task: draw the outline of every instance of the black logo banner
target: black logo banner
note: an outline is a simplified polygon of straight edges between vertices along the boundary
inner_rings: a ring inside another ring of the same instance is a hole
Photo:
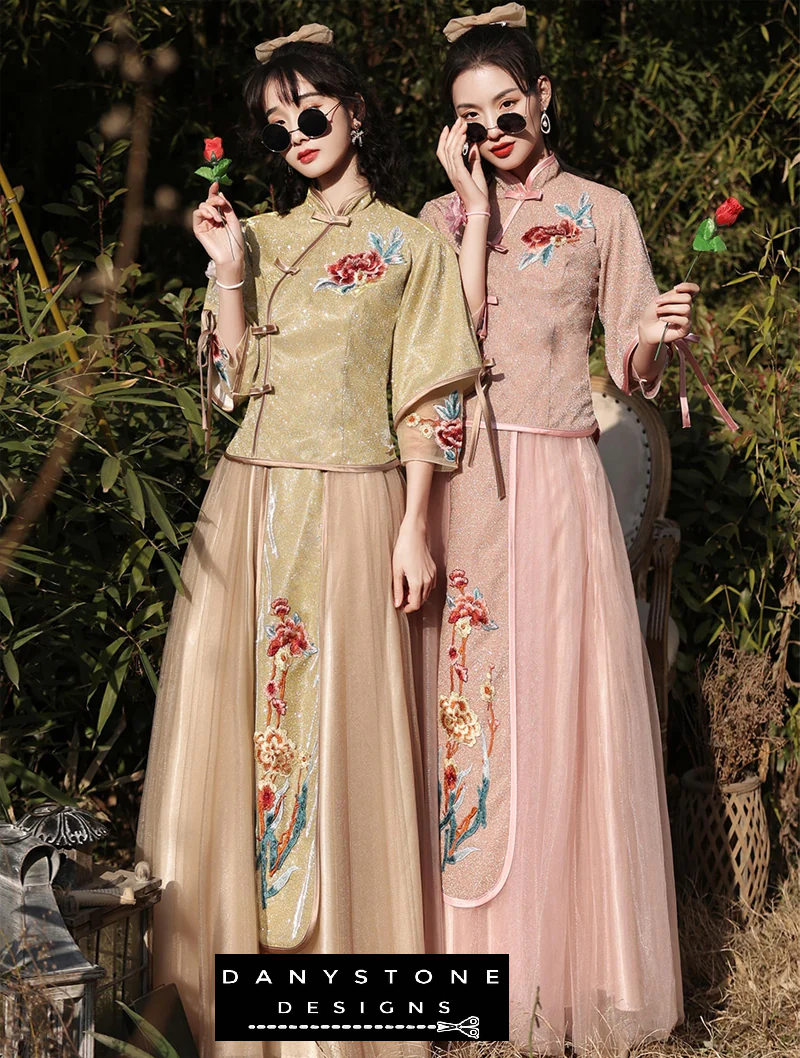
[[[251,1040],[311,1041],[321,1039],[348,1041],[385,1039],[389,1041],[420,1040],[504,1040],[508,1039],[509,955],[433,956],[399,955],[332,956],[238,955],[216,955],[216,1040],[240,1042]]]

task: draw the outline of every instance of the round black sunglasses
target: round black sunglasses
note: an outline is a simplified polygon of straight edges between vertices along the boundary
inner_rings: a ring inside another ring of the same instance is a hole
[[[498,127],[503,133],[514,135],[521,133],[526,128],[526,119],[522,114],[511,112],[498,115],[496,126],[488,128],[478,122],[468,122],[466,129],[467,143],[472,144],[481,143],[486,139],[491,128]]]
[[[261,138],[265,147],[273,153],[283,153],[291,146],[291,136],[294,131],[300,131],[306,136],[313,139],[322,136],[327,130],[329,126],[329,117],[341,103],[337,103],[331,110],[326,113],[315,107],[309,107],[301,111],[297,119],[299,124],[295,130],[289,130],[283,125],[275,123],[268,123],[263,129]]]

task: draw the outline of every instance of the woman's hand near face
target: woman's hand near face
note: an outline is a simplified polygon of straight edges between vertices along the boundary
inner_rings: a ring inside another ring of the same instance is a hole
[[[481,211],[488,210],[488,189],[480,158],[480,153],[477,144],[470,147],[468,158],[470,167],[465,166],[462,153],[466,142],[466,121],[459,116],[452,127],[445,126],[441,133],[437,149],[437,157],[445,169],[452,185],[461,198],[466,211]]]
[[[215,264],[218,277],[228,281],[238,282],[243,275],[244,261],[244,248],[240,224],[232,207],[224,195],[220,192],[218,183],[214,182],[210,186],[207,198],[193,213],[193,232]]]

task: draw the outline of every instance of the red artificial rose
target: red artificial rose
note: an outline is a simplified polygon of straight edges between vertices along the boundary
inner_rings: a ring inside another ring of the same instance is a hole
[[[286,616],[290,611],[290,606],[288,600],[282,597],[280,597],[273,600],[271,609],[273,613],[280,617]]]
[[[521,236],[522,241],[534,252],[540,251],[550,244],[557,246],[567,242],[573,242],[579,240],[581,236],[581,229],[572,219],[565,217],[559,220],[558,224],[532,227]]]
[[[460,569],[453,569],[449,576],[450,583],[457,589],[462,589],[468,585],[469,581],[464,570]]]
[[[337,285],[344,286],[354,284],[358,285],[378,280],[386,271],[386,266],[380,255],[374,249],[369,251],[350,254],[345,255],[333,264],[326,266],[326,270]]]
[[[222,139],[219,137],[211,137],[204,140],[205,145],[203,155],[206,161],[214,164],[220,160],[224,155]]]
[[[715,218],[717,226],[729,226],[733,225],[744,208],[735,198],[732,197],[725,200],[717,209],[715,213]]]
[[[462,444],[463,436],[463,425],[460,419],[440,421],[434,428],[435,437],[437,442],[442,449],[453,448],[460,449]]]

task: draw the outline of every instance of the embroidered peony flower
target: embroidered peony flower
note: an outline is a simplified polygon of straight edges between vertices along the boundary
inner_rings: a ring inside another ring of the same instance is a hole
[[[386,264],[376,250],[371,250],[351,254],[347,254],[334,263],[326,266],[326,270],[337,285],[344,286],[354,285],[358,286],[375,281],[383,276],[386,271]]]
[[[468,681],[468,667],[458,662],[454,666],[454,670],[456,677],[464,683]]]
[[[535,226],[526,231],[520,238],[534,253],[542,250],[549,245],[558,246],[568,243],[578,241],[581,237],[581,230],[574,220],[568,217],[562,217],[555,225]]]
[[[419,425],[421,420],[419,415],[417,413],[413,413],[408,415],[406,419],[406,425],[411,428],[415,428]]]
[[[460,233],[467,220],[466,213],[463,202],[458,194],[454,193],[450,198],[446,209],[444,213],[444,219],[446,227],[451,234],[456,235]]]
[[[271,657],[276,655],[279,650],[284,646],[288,647],[293,656],[300,656],[309,646],[303,622],[299,620],[296,624],[293,619],[287,617],[277,628],[267,650],[267,655]]]
[[[214,164],[223,158],[224,154],[222,139],[219,137],[213,137],[211,138],[205,138],[203,156],[208,163]]]
[[[467,586],[469,582],[464,570],[460,569],[453,569],[449,575],[449,580],[451,585],[460,590]]]
[[[270,611],[280,617],[284,617],[290,613],[290,606],[288,600],[282,597],[278,597],[272,603]]]
[[[269,726],[264,733],[258,732],[254,736],[257,757],[267,773],[288,776],[294,768],[298,755],[295,744],[279,730]]]
[[[452,760],[448,758],[444,763],[444,770],[443,774],[445,791],[448,794],[457,786],[458,776],[457,770]]]
[[[448,619],[448,623],[457,624],[463,619],[468,619],[470,624],[476,627],[485,625],[489,623],[489,614],[485,603],[482,598],[476,598],[471,594],[463,594],[456,599]]]
[[[478,737],[481,732],[481,725],[479,719],[471,709],[467,701],[463,696],[454,693],[448,696],[441,696],[439,701],[440,707],[440,722],[448,736],[461,744],[471,747],[475,745]]]
[[[744,208],[734,197],[726,199],[715,211],[715,221],[718,226],[730,226],[735,223]]]
[[[443,449],[451,448],[460,449],[463,441],[463,425],[461,419],[455,420],[445,420],[436,425],[434,430],[437,443]]]
[[[275,806],[276,796],[276,791],[274,786],[266,779],[259,782],[257,789],[257,798],[258,810],[262,813],[270,811]]]
[[[456,630],[462,639],[467,639],[471,633],[472,627],[472,622],[470,617],[466,616],[458,619],[455,623]]]
[[[448,649],[448,656],[450,661],[453,662],[457,661],[459,655],[458,651],[456,647],[451,645]]]

